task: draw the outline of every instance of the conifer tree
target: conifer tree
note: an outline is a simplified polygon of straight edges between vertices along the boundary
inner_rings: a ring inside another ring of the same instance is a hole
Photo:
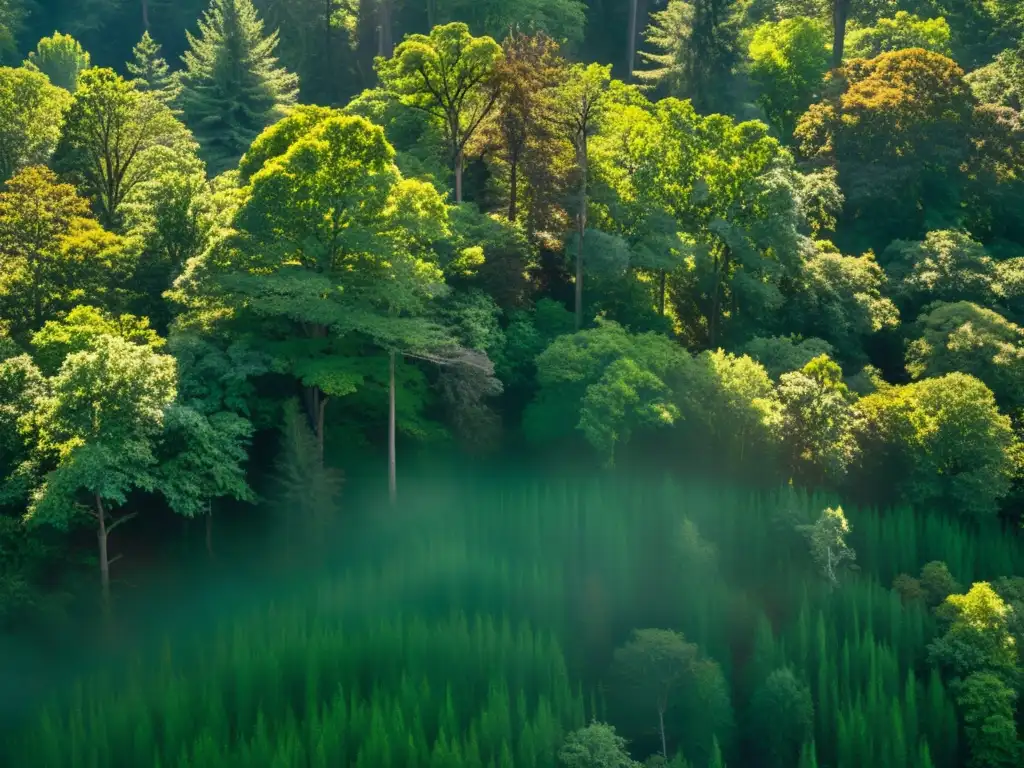
[[[148,92],[163,103],[170,104],[175,103],[181,92],[181,87],[176,81],[165,59],[160,55],[161,47],[146,31],[133,49],[134,60],[127,64],[127,70],[135,79],[136,85],[140,91]]]
[[[203,154],[211,173],[217,174],[233,166],[263,129],[280,118],[297,97],[298,81],[296,76],[279,66],[274,54],[278,41],[277,32],[264,36],[263,27],[251,0],[211,0],[210,6],[199,23],[199,36],[187,33],[190,49],[182,58],[185,68],[177,77],[182,89],[180,100],[185,119],[201,144]]]

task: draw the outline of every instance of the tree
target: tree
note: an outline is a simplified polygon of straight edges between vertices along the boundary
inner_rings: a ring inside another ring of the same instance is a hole
[[[214,499],[228,497],[241,501],[254,501],[256,497],[246,481],[244,466],[248,456],[248,448],[254,431],[250,420],[229,411],[219,411],[207,414],[187,405],[175,404],[167,408],[164,429],[158,449],[159,461],[158,486],[173,511],[188,518],[204,515],[206,519],[206,547],[209,555],[213,554],[211,531]]]
[[[898,498],[922,508],[932,506],[946,509],[955,514],[982,517],[996,513],[1000,500],[1007,495],[1016,469],[1019,446],[1008,417],[999,412],[992,391],[979,380],[965,373],[951,373],[901,387],[886,387],[861,399],[858,405],[864,417],[859,437],[866,470],[878,489],[890,484]]]
[[[822,86],[828,66],[828,56],[825,27],[819,22],[802,17],[762,24],[755,30],[749,46],[750,74],[759,87],[758,103],[764,109],[769,122],[783,140],[790,141],[798,118],[812,102]]]
[[[625,740],[617,735],[613,726],[595,721],[588,726],[572,732],[568,735],[558,754],[559,761],[568,768],[639,768],[639,764],[631,759],[627,750]]]
[[[31,430],[25,429],[37,404],[47,391],[47,381],[28,354],[16,354],[0,361],[0,507],[24,503],[28,498],[35,467],[27,466],[33,446]]]
[[[279,66],[274,54],[278,41],[277,33],[263,37],[263,27],[251,0],[212,0],[200,21],[198,37],[186,32],[190,48],[183,57],[184,68],[178,75],[178,83],[181,87],[180,103],[186,124],[192,128],[201,147],[201,154],[211,173],[218,174],[234,165],[264,128],[281,118],[296,99],[298,87],[297,77]]]
[[[726,450],[730,459],[737,460],[741,465],[748,454],[748,448],[764,450],[772,446],[777,436],[781,421],[780,407],[771,380],[763,367],[747,356],[740,357],[719,350],[702,353],[699,360],[707,369],[709,375],[707,381],[708,390],[701,393],[702,415],[713,436]]]
[[[891,292],[911,317],[916,316],[923,307],[936,301],[946,302],[969,301],[985,306],[996,304],[1004,294],[997,272],[997,264],[981,244],[963,230],[937,230],[928,233],[922,241],[895,240],[890,244],[881,257],[891,281]]]
[[[181,91],[180,85],[176,82],[165,59],[160,56],[161,46],[154,41],[147,28],[140,40],[133,49],[133,60],[127,64],[128,71],[134,78],[134,82],[140,91],[150,94],[163,103],[172,106],[177,102]]]
[[[126,314],[115,317],[93,306],[82,305],[74,308],[61,320],[50,320],[38,331],[32,335],[31,342],[35,359],[43,372],[48,376],[56,375],[64,361],[70,354],[88,350],[96,340],[104,336],[113,336],[160,351],[166,342],[150,328],[148,319]]]
[[[79,75],[90,67],[90,56],[72,36],[56,32],[50,37],[42,38],[37,45],[36,50],[30,53],[24,65],[27,69],[39,72],[47,76],[52,84],[65,90],[74,93],[77,87]]]
[[[6,181],[18,171],[29,165],[46,165],[57,144],[64,114],[71,100],[66,91],[50,84],[43,74],[23,68],[2,67],[0,71],[0,182]]]
[[[951,31],[948,23],[943,17],[924,19],[900,9],[893,18],[879,18],[874,26],[860,27],[849,34],[846,49],[847,57],[869,59],[886,52],[915,48],[930,51],[947,56],[951,55],[950,44]]]
[[[886,275],[870,252],[860,257],[843,256],[830,241],[807,242],[801,261],[799,275],[788,284],[785,327],[793,329],[806,336],[820,338],[832,345],[839,359],[859,364],[865,363],[864,343],[872,334],[899,327],[900,314],[893,302],[883,294],[886,284]]]
[[[9,321],[11,333],[16,336],[40,329],[44,323],[84,301],[114,308],[123,301],[126,286],[135,269],[138,253],[135,243],[105,231],[89,215],[89,202],[78,196],[71,185],[59,183],[53,171],[32,165],[9,179],[0,199],[0,315]]]
[[[726,340],[739,342],[770,322],[784,300],[779,286],[782,278],[799,264],[800,187],[791,156],[769,134],[766,126],[757,122],[737,123],[722,115],[698,116],[690,104],[666,98],[655,106],[660,135],[646,143],[656,173],[651,180],[655,200],[675,221],[692,256],[669,279],[674,313],[687,341],[696,346],[715,349]]]
[[[566,62],[560,57],[557,43],[542,33],[532,36],[513,31],[502,44],[504,55],[497,65],[500,95],[494,120],[485,129],[498,149],[499,157],[507,169],[508,189],[508,220],[514,222],[518,219],[520,195],[520,178],[526,165],[528,183],[535,180],[536,174],[531,172],[538,164],[551,163],[553,133],[551,123],[554,106],[553,92],[565,74]],[[537,158],[536,153],[549,158]]]
[[[1014,685],[1017,676],[1018,651],[1010,631],[1010,620],[1013,610],[987,582],[976,582],[966,594],[950,594],[937,611],[946,623],[945,633],[929,645],[929,656],[932,661],[946,668],[962,682],[971,676],[980,673],[993,675],[1005,684]]]
[[[976,376],[990,388],[999,402],[1009,407],[1024,404],[1024,330],[995,312],[967,302],[936,303],[918,319],[912,333],[916,338],[908,345],[906,358],[907,370],[915,380],[958,371]]]
[[[821,517],[812,525],[799,527],[808,539],[812,557],[831,586],[838,583],[838,574],[844,563],[853,563],[856,559],[856,553],[847,543],[846,539],[851,529],[841,507],[823,509]]]
[[[398,46],[390,59],[379,58],[374,64],[383,87],[395,95],[403,104],[424,112],[437,122],[445,138],[455,176],[455,203],[462,203],[462,176],[467,147],[498,102],[500,91],[497,67],[503,56],[501,48],[491,37],[471,37],[467,24],[453,23],[433,28],[429,35],[410,35]]]
[[[381,129],[359,117],[336,116],[315,125],[254,175],[244,203],[233,220],[234,231],[189,265],[174,288],[177,299],[201,314],[221,305],[243,323],[236,332],[273,358],[276,371],[289,374],[302,383],[309,422],[323,452],[326,401],[353,393],[368,373],[360,363],[368,345],[395,354],[427,354],[448,342],[441,328],[427,317],[427,303],[445,287],[430,246],[447,234],[447,210],[435,189],[425,182],[403,179],[394,164],[394,154]]]
[[[814,707],[809,688],[798,680],[789,668],[774,670],[755,693],[751,703],[753,716],[761,752],[766,755],[768,766],[776,768],[785,768],[798,762],[803,748],[813,733],[814,717]]]
[[[110,564],[108,540],[111,533],[138,513],[115,516],[114,509],[126,503],[128,495],[133,489],[154,490],[158,483],[155,443],[163,429],[165,411],[175,398],[175,367],[173,358],[113,336],[97,338],[91,349],[70,355],[50,384],[50,393],[39,403],[37,418],[41,450],[52,459],[53,467],[35,493],[26,516],[31,522],[66,529],[84,515],[92,517],[96,524],[103,601],[105,608],[110,608]]]
[[[695,666],[698,656],[698,646],[686,642],[682,633],[657,629],[642,629],[633,631],[630,641],[615,651],[613,665],[615,675],[627,690],[631,689],[638,696],[637,700],[654,709],[658,716],[658,733],[660,737],[663,757],[668,758],[665,716],[671,702],[693,679]]]
[[[995,675],[983,672],[973,674],[965,680],[957,698],[958,703],[963,713],[964,729],[967,737],[970,756],[968,764],[971,768],[996,768],[1002,766],[1009,768],[1020,764],[1021,746],[1018,740],[1015,718],[1015,704],[1017,697],[1015,691]]]
[[[835,163],[848,204],[846,214],[852,220],[857,217],[872,219],[872,238],[882,243],[897,237],[921,237],[933,221],[952,220],[957,215],[963,178],[960,169],[969,157],[973,104],[963,71],[952,59],[919,48],[884,53],[871,60],[853,60],[832,81],[840,95],[813,105],[799,120],[795,134],[804,157]]]
[[[196,169],[195,146],[191,136],[166,105],[109,69],[93,68],[81,76],[54,161],[57,168],[76,180],[80,188],[92,198],[100,220],[106,227],[117,228],[123,223],[122,207],[136,188],[167,168]]]
[[[610,80],[610,66],[604,67],[594,64],[586,66],[578,64],[570,68],[557,99],[555,120],[566,138],[570,140],[575,150],[577,179],[579,197],[576,212],[576,234],[575,316],[577,331],[582,327],[584,260],[584,241],[587,230],[589,142],[603,108],[603,99]]]
[[[823,355],[834,358],[834,349],[825,341],[814,338],[802,339],[791,337],[755,337],[745,344],[739,351],[761,364],[772,379],[777,380],[782,373],[800,370],[814,359]]]
[[[839,479],[846,473],[858,453],[855,431],[859,416],[851,394],[843,382],[841,369],[825,355],[811,361],[799,371],[781,374],[777,389],[782,408],[782,426],[781,431],[788,456],[788,469],[795,476],[820,483],[826,479]]]
[[[832,69],[839,69],[843,64],[847,24],[852,0],[830,0],[832,8],[833,41],[832,54]]]
[[[616,454],[639,429],[670,425],[688,411],[687,399],[696,376],[692,359],[678,344],[660,334],[652,333],[634,335],[612,322],[602,322],[596,328],[558,337],[536,358],[537,378],[540,390],[524,416],[524,428],[529,439],[536,442],[558,440],[580,429],[590,444],[599,451],[607,464],[613,463]]]
[[[667,86],[667,95],[692,99],[695,107],[702,112],[725,109],[729,101],[720,95],[728,90],[728,81],[732,68],[738,59],[737,33],[732,16],[732,0],[669,0],[667,8],[651,14],[652,21],[644,36],[649,46],[655,49],[656,53],[640,52],[641,58],[655,66],[651,69],[634,73],[642,81]]]

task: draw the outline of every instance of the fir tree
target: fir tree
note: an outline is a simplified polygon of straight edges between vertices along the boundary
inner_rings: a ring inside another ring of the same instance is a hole
[[[200,142],[207,165],[212,173],[219,173],[233,166],[263,129],[280,118],[287,107],[295,102],[298,88],[298,77],[278,65],[274,54],[278,41],[277,32],[264,37],[263,27],[251,0],[211,0],[210,6],[199,23],[199,36],[188,33],[190,48],[182,58],[185,68],[177,77],[182,88],[181,103],[185,119]]]
[[[127,64],[128,72],[132,75],[139,90],[151,93],[156,98],[166,104],[176,103],[182,89],[176,81],[165,59],[160,56],[161,46],[153,40],[147,30],[133,49],[134,59]]]

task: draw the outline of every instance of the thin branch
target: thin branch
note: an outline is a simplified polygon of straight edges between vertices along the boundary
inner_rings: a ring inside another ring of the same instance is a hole
[[[137,511],[125,515],[112,522],[110,526],[107,529],[108,535],[117,527],[126,522],[132,519],[138,515]]]

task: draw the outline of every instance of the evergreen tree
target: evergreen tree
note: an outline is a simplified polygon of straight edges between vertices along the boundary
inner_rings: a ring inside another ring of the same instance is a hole
[[[199,141],[210,172],[215,175],[233,166],[265,127],[282,117],[287,107],[295,102],[298,88],[297,77],[278,65],[274,54],[278,41],[277,32],[264,37],[263,27],[251,0],[211,0],[210,6],[199,23],[199,36],[187,33],[190,49],[182,58],[185,68],[177,77],[182,89],[180,100],[185,119]]]
[[[153,40],[147,30],[133,49],[134,59],[126,65],[129,73],[134,76],[136,85],[140,91],[149,92],[156,98],[166,104],[174,104],[180,94],[181,88],[172,74],[166,61],[160,54],[161,46]]]

